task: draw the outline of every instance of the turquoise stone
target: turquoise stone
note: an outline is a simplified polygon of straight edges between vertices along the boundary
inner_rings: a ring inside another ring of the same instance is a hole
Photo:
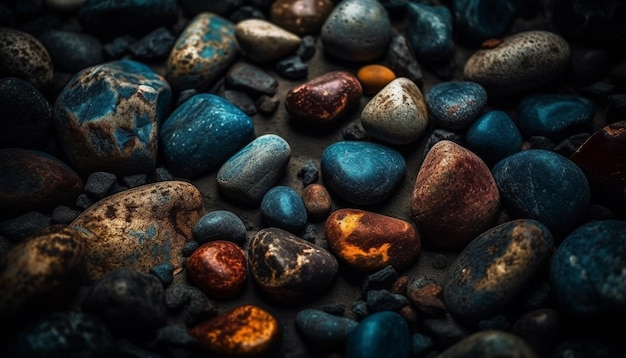
[[[275,186],[268,191],[262,199],[260,209],[263,220],[270,226],[281,228],[287,231],[294,232],[304,227],[307,222],[307,212],[302,199],[298,193],[290,187],[286,186]]]
[[[523,138],[517,127],[511,117],[505,112],[498,110],[483,113],[468,129],[466,133],[465,140],[466,147],[483,159],[489,166],[493,165],[500,160],[521,150],[523,143]]]
[[[346,346],[346,358],[407,358],[411,356],[412,339],[408,325],[403,317],[399,314],[393,311],[381,311],[369,315],[359,322],[358,326],[350,333]]]
[[[585,97],[574,95],[538,94],[524,97],[519,103],[518,114],[518,125],[523,135],[528,136],[544,136],[559,141],[572,134],[578,133],[582,130],[588,130],[587,126],[592,122],[595,115],[595,106],[591,100]]]
[[[448,60],[454,55],[455,47],[453,39],[453,19],[450,11],[447,7],[411,2],[407,6],[408,14],[408,18],[406,30],[406,38],[414,51],[417,59],[426,62],[431,63]]]

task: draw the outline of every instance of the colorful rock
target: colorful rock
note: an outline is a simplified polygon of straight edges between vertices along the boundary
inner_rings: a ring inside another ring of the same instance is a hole
[[[369,65],[365,65],[358,70],[356,76],[361,84],[365,94],[374,95],[396,78],[395,73],[389,68],[385,66],[376,64]]]
[[[296,51],[300,44],[301,40],[299,36],[284,29],[269,21],[262,19],[246,19],[238,23],[235,27],[235,34],[239,44],[247,59],[256,63],[261,63],[273,61],[280,59]]]
[[[465,137],[465,143],[467,148],[479,156],[487,165],[492,166],[500,160],[521,150],[523,143],[523,138],[517,126],[511,117],[505,112],[498,110],[493,110],[485,113],[475,120],[467,130]]]
[[[433,63],[439,61],[448,61],[454,55],[455,47],[453,36],[453,20],[451,12],[448,7],[411,2],[407,5],[408,15],[407,26],[405,32],[407,41],[415,52],[416,59],[429,63]]]
[[[40,41],[33,36],[25,32],[15,29],[2,27],[0,30],[0,77],[17,77],[30,83],[41,91],[46,90],[52,79],[53,73],[53,66],[52,61],[47,51]]]
[[[526,137],[537,136],[542,136],[550,138],[557,142],[562,140],[570,135],[586,131],[593,120],[595,115],[595,106],[591,100],[585,97],[574,95],[546,94],[527,95],[519,102],[517,121],[520,132]]]
[[[332,202],[329,192],[324,185],[316,183],[311,183],[302,190],[302,199],[308,214],[311,218],[322,218],[330,213]]]
[[[479,84],[474,82],[462,81],[454,81],[452,82],[443,82],[436,84],[426,93],[425,100],[431,115],[430,117],[434,124],[442,128],[453,131],[463,130],[470,126],[473,122],[482,112],[487,102],[487,91]]]
[[[306,208],[300,195],[291,187],[278,185],[272,188],[265,194],[261,202],[260,207],[261,216],[263,220],[268,226],[277,227],[291,232],[295,232],[303,228],[306,224],[308,218]]]
[[[197,248],[188,258],[185,265],[187,276],[207,294],[209,298],[224,299],[228,299],[236,297],[241,294],[245,287],[247,276],[247,270],[246,257],[242,248],[233,242],[220,240],[216,240],[204,244]]]
[[[272,3],[269,16],[271,21],[283,28],[298,35],[314,34],[320,31],[322,26],[332,11],[335,3],[331,0],[277,0]]]
[[[348,340],[346,346],[346,358],[358,358],[401,357],[406,358],[411,356],[411,335],[408,324],[401,315],[393,311],[381,311],[369,315],[359,322],[358,326],[349,334]]]

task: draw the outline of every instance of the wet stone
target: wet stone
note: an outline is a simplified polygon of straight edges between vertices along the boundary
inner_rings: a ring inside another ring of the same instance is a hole
[[[328,191],[324,185],[316,183],[310,183],[302,191],[302,199],[308,215],[313,219],[320,219],[326,217],[330,212],[332,205],[332,200]]]
[[[306,208],[300,195],[293,188],[286,186],[281,185],[271,188],[263,197],[260,206],[260,211],[262,219],[268,226],[280,228],[290,232],[295,232],[301,229],[306,225],[308,217]]]
[[[297,329],[304,337],[305,341],[313,347],[322,348],[344,348],[349,335],[357,326],[358,322],[351,318],[339,316],[315,309],[305,309],[297,313],[295,320]]]
[[[224,299],[229,299],[234,298],[241,294],[245,287],[247,276],[247,266],[245,253],[241,247],[231,241],[215,240],[204,244],[197,248],[189,257],[185,265],[187,276],[192,281],[206,293],[209,298]]]
[[[306,63],[302,62],[302,60],[299,56],[295,55],[284,58],[276,63],[275,68],[276,72],[280,74],[281,76],[291,80],[295,80],[304,79],[308,76],[309,67]]]
[[[412,81],[421,89],[423,86],[423,75],[421,69],[414,52],[407,41],[406,37],[402,34],[397,34],[392,37],[384,60],[392,71],[399,77],[406,77]]]
[[[279,0],[272,3],[269,15],[271,21],[287,30],[299,35],[304,35],[318,33],[335,5],[332,0]]]
[[[487,91],[479,84],[474,82],[464,81],[457,81],[453,82],[442,82],[435,85],[426,93],[425,100],[432,120],[435,125],[442,128],[455,131],[467,129],[482,112],[487,102]]]
[[[96,199],[101,199],[108,195],[109,192],[117,182],[117,176],[114,174],[106,172],[94,172],[88,175],[84,188],[84,192]]]
[[[409,357],[411,353],[411,334],[408,325],[402,316],[395,312],[391,311],[381,311],[369,315],[360,321],[356,328],[353,329],[349,335],[346,346],[346,358],[368,358],[381,357],[385,355],[395,357]]]
[[[493,110],[480,115],[470,126],[467,130],[465,137],[465,143],[467,148],[479,156],[487,165],[492,166],[500,160],[521,150],[523,143],[523,138],[516,124],[510,116],[505,112],[498,110]]]
[[[235,29],[236,37],[245,57],[252,62],[257,63],[262,63],[274,61],[293,53],[298,49],[301,40],[299,36],[269,21],[261,19],[246,19],[236,24]]]
[[[91,35],[73,31],[59,30],[53,30],[45,33],[38,37],[38,39],[48,52],[53,63],[54,71],[68,72],[73,74],[85,68],[104,62],[102,50],[102,44],[97,37]]]
[[[246,238],[246,227],[242,219],[233,212],[228,210],[216,210],[205,213],[195,224],[193,230],[194,238],[201,243],[205,243],[216,240],[223,240],[230,241],[237,244],[243,244]]]
[[[129,50],[133,57],[138,60],[150,62],[165,59],[169,54],[176,40],[171,31],[164,27],[160,27],[130,45]]]
[[[27,81],[41,91],[44,91],[51,82],[53,74],[53,64],[48,52],[41,42],[36,38],[28,33],[15,29],[4,27],[0,29],[0,77],[15,77]]]
[[[454,54],[455,46],[452,34],[453,30],[453,18],[450,10],[446,7],[441,6],[410,2],[407,8],[408,14],[407,26],[405,32],[406,39],[413,49],[418,60],[430,63],[449,60]]]
[[[485,40],[501,37],[510,27],[517,16],[517,10],[515,1],[505,0],[480,0],[476,1],[470,0],[454,0],[451,4],[451,10],[454,16],[455,31],[468,40],[478,45]]]
[[[470,356],[509,356],[513,355],[520,358],[536,358],[537,356],[531,347],[522,339],[510,333],[493,330],[487,330],[474,333],[448,348],[439,354],[438,357],[445,358],[458,358]]]

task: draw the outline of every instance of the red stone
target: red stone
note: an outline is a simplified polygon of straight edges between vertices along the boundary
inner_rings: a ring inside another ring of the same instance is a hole
[[[245,287],[247,275],[247,267],[245,254],[242,248],[233,242],[221,240],[217,240],[205,244],[199,247],[191,254],[186,263],[187,276],[211,298],[224,299],[234,298],[240,294]]]
[[[313,218],[321,218],[327,216],[330,212],[332,203],[330,195],[328,191],[324,185],[316,183],[312,183],[304,188],[302,194],[302,198],[306,209],[309,216]]]

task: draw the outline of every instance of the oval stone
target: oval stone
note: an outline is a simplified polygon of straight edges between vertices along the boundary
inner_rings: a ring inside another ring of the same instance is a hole
[[[542,136],[550,138],[556,141],[562,140],[570,135],[585,131],[593,120],[595,115],[595,107],[592,101],[588,98],[576,95],[544,94],[536,94],[523,97],[519,104],[517,121],[520,131],[525,137],[538,136]]]
[[[261,216],[264,222],[269,226],[276,227],[292,232],[302,229],[307,224],[307,211],[302,199],[298,193],[290,187],[281,185],[271,188],[264,196],[261,202],[260,207]]]
[[[222,299],[229,299],[234,298],[241,294],[245,287],[247,276],[247,262],[245,254],[242,248],[233,242],[220,240],[216,240],[204,244],[199,247],[190,255],[185,264],[188,277],[206,293],[209,298]]]
[[[285,29],[298,35],[314,34],[318,32],[332,11],[335,3],[331,0],[277,0],[272,3],[270,10],[269,16],[272,22]]]
[[[189,334],[196,339],[201,347],[215,354],[232,357],[256,357],[265,356],[276,347],[280,339],[280,327],[276,318],[269,312],[255,305],[247,304],[233,308],[195,326],[189,330]]]
[[[502,42],[494,47],[480,49],[472,54],[467,60],[463,69],[463,75],[466,81],[476,82],[482,85],[490,95],[500,96],[517,93],[541,86],[550,82],[560,75],[568,66],[570,55],[570,49],[568,43],[558,34],[547,31],[525,31],[502,38]]]
[[[171,89],[166,80],[145,64],[131,60],[119,60],[87,68],[76,74],[59,95],[54,105],[54,119],[62,147],[71,165],[80,173],[85,175],[98,171],[106,171],[120,176],[134,174],[148,173],[155,170],[157,155],[158,126],[164,119],[171,104]]]
[[[257,138],[240,150],[223,164],[217,173],[217,184],[222,193],[236,200],[250,204],[259,204],[264,196],[278,181],[283,174],[291,156],[291,149],[288,143],[278,135],[272,134],[266,134]]]
[[[408,15],[407,26],[405,31],[407,41],[415,52],[417,59],[425,62],[432,63],[439,61],[447,61],[454,55],[455,47],[453,36],[453,20],[451,12],[447,7],[413,2],[409,2],[407,7]]]
[[[364,93],[370,95],[374,95],[396,78],[395,73],[389,68],[385,66],[376,64],[370,64],[362,67],[358,70],[356,76],[362,85]]]
[[[530,219],[518,219],[501,224],[484,232],[467,245],[449,267],[447,275],[443,283],[443,298],[449,313],[460,322],[475,323],[482,319],[488,319],[504,312],[538,275],[549,260],[554,248],[553,238],[549,229],[538,221]]]
[[[226,210],[217,210],[206,213],[195,223],[193,230],[194,237],[200,244],[216,240],[222,240],[231,241],[240,245],[245,241],[247,232],[245,224],[240,217],[233,212]]]
[[[506,332],[494,330],[483,330],[472,334],[464,338],[437,355],[438,358],[460,358],[472,356],[475,357],[505,357],[528,358],[537,358],[538,356],[530,346],[521,338],[513,334]]]
[[[322,125],[329,124],[335,122],[351,109],[358,105],[363,93],[361,85],[357,78],[349,72],[343,71],[331,71],[310,80],[292,88],[287,92],[285,100],[285,107],[288,113],[295,118],[311,123]]]
[[[485,113],[475,120],[467,130],[465,136],[465,143],[468,149],[475,153],[491,167],[500,160],[521,150],[523,143],[523,138],[517,126],[511,117],[505,112],[498,110],[493,110]]]
[[[329,214],[332,206],[332,202],[330,194],[324,185],[316,183],[311,183],[302,190],[302,196],[303,202],[309,216],[313,218],[322,218]]]
[[[182,251],[186,242],[192,239],[192,230],[194,225],[204,213],[202,198],[199,190],[192,184],[181,181],[162,181],[129,189],[107,197],[92,205],[74,220],[69,226],[84,233],[87,237],[87,273],[91,279],[96,279],[118,268],[129,268],[142,272],[147,272],[156,265],[168,262],[172,264],[176,274],[182,270]]]
[[[349,335],[357,326],[358,322],[351,318],[339,316],[315,309],[305,309],[297,313],[295,320],[298,331],[303,335],[305,340],[314,347],[333,348],[343,348],[347,340]]]
[[[205,93],[195,95],[184,102],[167,118],[161,127],[159,137],[165,165],[175,176],[185,178],[196,178],[217,168],[243,147],[255,139],[254,126],[252,119],[245,113],[229,101],[217,95]]]
[[[15,29],[4,27],[0,27],[0,78],[5,77],[15,77],[27,81],[37,88],[42,91],[46,90],[52,79],[53,75],[53,65],[49,54],[44,46],[33,36],[25,32]]]
[[[371,137],[390,144],[399,145],[409,144],[421,138],[428,126],[429,120],[429,112],[419,87],[412,81],[407,78],[401,77],[392,81],[379,91],[363,108],[360,119],[364,129]]]
[[[302,302],[310,300],[325,292],[337,273],[338,269],[338,263],[334,256],[328,251],[284,230],[277,228],[266,228],[257,232],[251,240],[248,250],[248,257],[251,274],[260,289],[271,298],[280,302]]]
[[[326,186],[335,194],[350,203],[358,205],[370,205],[382,202],[390,196],[403,179],[406,169],[406,163],[404,157],[396,150],[380,144],[368,142],[342,141],[330,145],[323,151],[321,159],[321,173]]]
[[[486,164],[475,154],[463,147],[449,140],[440,140],[428,152],[416,177],[412,193],[411,204],[412,217],[424,239],[438,247],[450,249],[461,249],[479,234],[492,226],[500,207],[500,195],[493,176]]]
[[[372,272],[380,270],[390,265],[396,270],[403,270],[411,266],[417,258],[421,250],[421,238],[412,224],[400,219],[372,212],[356,209],[340,209],[333,212],[327,219],[325,223],[326,239],[333,253],[350,266],[358,270]]]
[[[349,335],[346,347],[346,358],[362,358],[401,357],[406,358],[411,356],[411,334],[406,320],[399,314],[393,311],[381,311],[369,315],[360,321],[356,328],[355,327]]]
[[[473,122],[481,113],[487,103],[487,91],[479,84],[474,82],[462,81],[457,81],[453,82],[443,82],[436,84],[426,93],[425,100],[431,115],[431,120],[439,127],[453,131],[463,130],[470,126]]]
[[[296,51],[300,44],[301,40],[299,36],[280,27],[273,23],[263,19],[253,19],[245,19],[236,24],[235,29],[235,34],[239,44],[246,58],[253,62],[260,63],[274,61],[282,58]]]

